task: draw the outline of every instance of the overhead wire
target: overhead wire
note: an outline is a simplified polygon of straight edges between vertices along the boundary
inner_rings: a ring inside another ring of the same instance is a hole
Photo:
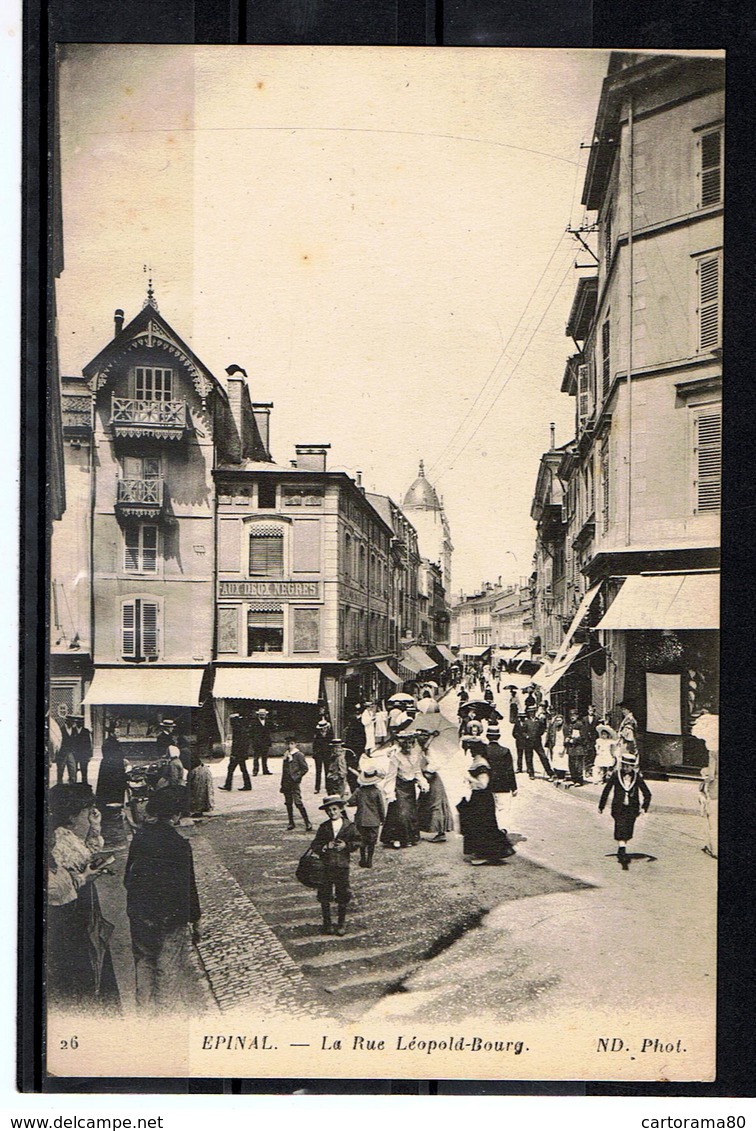
[[[436,474],[435,479],[440,480],[448,471],[453,469],[453,465],[461,456],[478,433],[500,398],[509,382],[515,374],[521,362],[562,288],[570,272],[572,266],[570,262],[559,283],[553,292],[547,304],[514,366],[503,382],[496,395],[472,433],[451,459],[446,467]]]
[[[527,318],[531,305],[534,301],[545,278],[564,241],[566,233],[562,231],[546,264],[511,333],[499,353],[480,390],[450,439],[445,445],[440,454],[432,463],[427,474],[432,477],[435,472],[444,462],[449,451],[452,450],[457,438],[464,430],[468,422],[493,381],[501,363],[515,339],[521,326]]]

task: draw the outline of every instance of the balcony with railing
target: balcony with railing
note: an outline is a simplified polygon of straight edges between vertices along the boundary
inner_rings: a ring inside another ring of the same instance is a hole
[[[110,424],[115,437],[141,438],[162,438],[174,440],[181,440],[189,430],[189,421],[186,401],[148,400],[112,396]]]
[[[117,480],[116,513],[120,516],[132,518],[149,518],[159,516],[162,512],[164,504],[164,480],[160,478],[123,478]]]

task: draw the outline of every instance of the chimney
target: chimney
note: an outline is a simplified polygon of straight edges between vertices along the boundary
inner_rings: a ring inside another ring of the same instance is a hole
[[[118,335],[122,331],[124,322],[124,311],[120,308],[115,310],[114,315],[114,323],[115,335]]]
[[[327,452],[330,448],[330,444],[297,444],[295,447],[297,458],[297,467],[301,470],[320,472],[326,472]]]
[[[356,483],[358,487],[362,487],[362,471],[357,469],[356,473]]]
[[[228,401],[239,442],[234,444],[236,460],[240,462],[243,458],[243,399],[246,386],[246,370],[235,364],[226,368]]]
[[[257,403],[252,403],[252,410],[263,447],[269,460],[272,459],[270,452],[270,414],[273,407],[273,402],[261,402]]]
[[[555,423],[551,422],[549,428],[550,426],[550,450],[554,451],[556,446],[555,441]]]

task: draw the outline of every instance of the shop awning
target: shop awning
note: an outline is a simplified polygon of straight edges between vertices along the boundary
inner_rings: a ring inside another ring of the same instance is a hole
[[[216,669],[213,695],[215,699],[224,698],[284,702],[317,703],[319,698],[321,669],[317,667],[259,667],[250,665]]]
[[[490,646],[481,647],[480,646],[469,647],[461,648],[461,655],[471,658],[478,658],[490,651]]]
[[[436,644],[435,648],[447,662],[452,663],[456,662],[457,657],[454,654],[445,644]]]
[[[416,659],[411,656],[409,650],[402,655],[399,664],[415,676],[426,669],[424,664],[422,664]]]
[[[96,669],[92,682],[83,701],[86,705],[132,705],[170,707],[196,707],[200,705],[200,690],[205,668],[172,668],[151,666],[135,668],[104,668]]]
[[[637,575],[627,577],[620,591],[598,626],[599,629],[630,630],[668,629],[673,630],[719,629],[719,591],[720,579],[718,573],[677,573],[679,574]]]
[[[415,645],[408,648],[407,652],[417,664],[421,664],[420,671],[429,670],[438,666],[436,661],[425,652],[420,646]]]
[[[401,685],[403,682],[402,678],[396,673],[386,661],[376,661],[375,666],[385,678],[397,685]]]
[[[567,672],[583,649],[582,643],[570,646],[563,657],[558,657],[551,663],[544,665],[535,675],[531,677],[531,681],[540,687],[544,693],[549,693],[552,689]]]
[[[566,655],[574,635],[587,613],[593,601],[597,595],[602,583],[599,582],[587,590],[583,597],[566,634],[561,642],[557,655],[556,660],[559,661]]]

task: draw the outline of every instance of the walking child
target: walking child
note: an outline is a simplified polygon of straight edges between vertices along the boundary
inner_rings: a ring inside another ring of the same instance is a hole
[[[377,768],[365,768],[358,773],[357,786],[346,805],[356,807],[355,823],[360,839],[360,867],[371,868],[380,827],[384,822],[386,814],[386,802],[379,783],[383,776]]]
[[[350,853],[358,844],[358,830],[346,816],[344,799],[330,795],[319,808],[325,812],[327,818],[319,827],[310,847],[312,852],[319,856],[324,866],[323,878],[317,890],[317,898],[321,905],[323,921],[322,933],[342,936],[346,933],[345,928],[346,908],[352,897],[349,882]],[[330,901],[335,898],[338,911],[338,919],[336,929],[332,925]]]
[[[602,792],[598,808],[602,814],[611,793],[611,814],[614,819],[614,838],[618,843],[617,855],[624,870],[627,870],[626,844],[633,836],[635,822],[641,811],[641,795],[643,799],[642,811],[647,812],[651,799],[651,793],[638,768],[638,756],[634,752],[624,751],[621,755],[619,769],[613,773]]]

